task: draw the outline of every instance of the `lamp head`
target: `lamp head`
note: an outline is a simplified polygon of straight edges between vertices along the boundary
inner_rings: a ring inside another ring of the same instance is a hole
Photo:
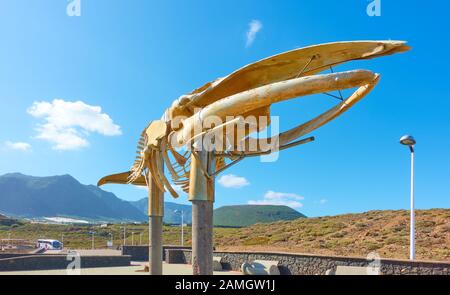
[[[404,145],[410,146],[410,147],[415,145],[416,143],[416,141],[413,136],[407,135],[406,135],[402,137],[401,136],[400,143]]]

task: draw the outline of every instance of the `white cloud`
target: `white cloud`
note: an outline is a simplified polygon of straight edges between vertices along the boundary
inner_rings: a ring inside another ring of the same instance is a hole
[[[111,118],[107,114],[103,113],[100,106],[92,106],[80,101],[71,102],[60,99],[56,99],[51,102],[42,101],[33,103],[31,107],[27,109],[27,112],[34,117],[43,119],[43,123],[38,125],[37,130],[38,131],[37,138],[49,141],[53,144],[53,148],[57,150],[73,150],[82,148],[90,145],[86,138],[91,133],[96,133],[107,136],[113,136],[121,134],[120,126],[116,125]]]
[[[31,146],[29,143],[23,142],[15,142],[7,141],[6,140],[5,145],[7,149],[23,151],[29,151],[31,150]]]
[[[253,43],[255,39],[257,33],[261,30],[263,26],[261,21],[257,20],[252,20],[249,24],[249,28],[246,34],[246,47],[250,47]]]
[[[325,199],[322,199],[318,202],[322,205],[327,203],[329,201]]]
[[[248,180],[246,178],[237,176],[232,174],[222,175],[218,180],[218,183],[224,187],[229,188],[240,188],[246,186],[250,184]]]
[[[301,196],[293,193],[286,193],[270,191],[267,191],[264,196],[262,200],[252,200],[248,201],[248,204],[259,205],[283,205],[288,206],[295,209],[303,207],[303,205],[300,201],[305,199]]]
[[[173,189],[178,193],[180,194],[184,194],[186,192],[184,192],[182,187],[180,185],[172,184]]]

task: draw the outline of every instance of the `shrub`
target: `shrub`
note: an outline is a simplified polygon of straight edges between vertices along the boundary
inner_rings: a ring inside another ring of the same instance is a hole
[[[268,239],[267,237],[259,236],[261,237],[256,237],[247,239],[242,242],[242,244],[246,246],[255,245],[264,245],[268,243]]]

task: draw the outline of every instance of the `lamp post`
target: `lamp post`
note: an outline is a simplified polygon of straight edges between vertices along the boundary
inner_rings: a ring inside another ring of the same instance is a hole
[[[126,244],[126,226],[124,226],[123,229],[123,246],[127,245]]]
[[[184,246],[184,211],[182,210],[176,210],[175,212],[180,214],[181,216],[181,246]]]
[[[92,244],[92,248],[94,251],[95,247],[95,239],[94,241],[95,237],[94,239],[95,231],[91,231],[90,233],[92,236],[92,242],[91,240]]]
[[[414,145],[416,144],[416,140],[410,135],[406,135],[400,138],[400,143],[409,147],[411,156],[411,171],[410,204],[410,260],[415,260],[415,229],[414,196]]]
[[[110,237],[110,244],[112,248],[113,246],[113,233],[111,233],[113,232],[109,233]]]

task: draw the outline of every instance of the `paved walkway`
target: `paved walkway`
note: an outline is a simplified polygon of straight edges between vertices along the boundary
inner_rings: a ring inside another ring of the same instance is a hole
[[[81,269],[81,275],[147,275],[149,274],[143,271],[144,267],[143,264],[137,263],[133,263],[133,266],[123,267],[99,268],[95,268]],[[192,275],[192,266],[184,264],[167,264],[163,263],[163,275]],[[67,274],[66,270],[42,270],[38,271],[26,271],[4,272],[0,272],[0,275],[65,275]],[[214,272],[214,275],[240,275],[240,272],[228,271],[221,272]]]

